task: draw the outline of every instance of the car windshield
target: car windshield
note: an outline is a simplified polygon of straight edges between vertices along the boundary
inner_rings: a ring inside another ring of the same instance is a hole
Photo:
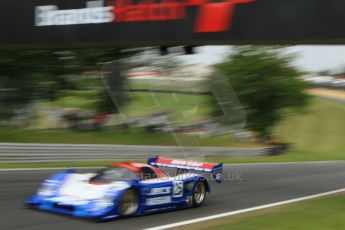
[[[138,175],[134,172],[129,170],[129,169],[122,167],[111,167],[103,169],[102,170],[98,172],[96,176],[92,177],[89,182],[104,183],[109,183],[117,181],[133,181],[137,176]]]

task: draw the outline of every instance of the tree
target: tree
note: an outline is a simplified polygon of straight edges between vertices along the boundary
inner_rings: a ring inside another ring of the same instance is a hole
[[[258,133],[263,140],[269,138],[276,123],[282,119],[283,110],[289,108],[301,108],[307,104],[308,98],[307,94],[305,93],[306,85],[303,81],[299,79],[300,72],[290,64],[293,57],[282,53],[280,48],[274,47],[242,46],[234,47],[234,53],[227,58],[223,63],[216,65],[216,69],[221,73],[227,76],[233,88],[238,95],[239,99],[245,108],[247,115],[247,124],[248,128]]]
[[[60,78],[53,79],[51,72],[51,63],[54,63],[52,54],[41,50],[5,50],[0,52],[0,87],[1,91],[0,96],[0,101],[1,105],[0,114],[0,119],[7,119],[11,117],[14,110],[25,107],[30,104],[31,101],[35,99],[46,98],[55,96],[55,90],[59,88],[64,81]],[[45,60],[41,62],[38,60]]]
[[[41,49],[19,50],[2,50],[0,53],[0,101],[1,105],[0,112],[0,119],[9,119],[15,109],[26,107],[34,100],[38,99],[53,100],[57,98],[62,90],[79,88],[71,79],[69,76],[74,75],[78,75],[86,71],[91,71],[100,70],[104,63],[129,57],[141,51],[139,50],[131,50],[127,51],[119,48],[96,48],[80,49],[82,48],[66,49],[56,48],[54,49]],[[99,96],[99,104],[104,105],[110,105],[109,97],[104,89]],[[121,99],[126,99],[126,97],[121,97]],[[117,81],[124,80],[122,78]],[[121,105],[125,103],[124,100]]]
[[[98,112],[115,113],[119,112],[121,107],[128,103],[129,101],[128,93],[124,86],[126,80],[121,73],[135,64],[128,64],[126,63],[134,60],[136,56],[144,50],[140,48],[133,49],[113,48],[90,48],[88,49],[73,49],[76,65],[79,66],[79,73],[90,71],[99,71],[102,76],[101,77],[103,84],[98,93],[95,108]]]

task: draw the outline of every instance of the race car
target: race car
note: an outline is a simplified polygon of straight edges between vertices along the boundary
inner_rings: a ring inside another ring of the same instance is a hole
[[[115,163],[95,173],[78,174],[73,168],[64,172],[55,174],[43,182],[36,194],[25,200],[26,204],[38,209],[101,221],[109,220],[121,217],[135,216],[187,207],[198,207],[202,205],[206,199],[206,195],[210,190],[210,184],[203,172],[211,173],[216,182],[221,182],[223,165],[210,163],[186,160],[172,159],[160,157],[149,158],[147,164],[131,162]],[[173,174],[162,170],[165,168],[175,169]]]

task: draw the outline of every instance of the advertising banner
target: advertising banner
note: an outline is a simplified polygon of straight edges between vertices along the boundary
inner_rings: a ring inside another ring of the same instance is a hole
[[[0,0],[0,47],[37,46],[136,46],[149,45],[193,45],[216,44],[245,44],[252,43],[275,44],[306,44],[345,43],[345,0],[222,0],[216,1],[206,0],[67,0]]]

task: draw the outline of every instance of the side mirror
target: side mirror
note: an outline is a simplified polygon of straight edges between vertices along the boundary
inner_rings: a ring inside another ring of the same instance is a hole
[[[69,173],[76,173],[77,170],[74,168],[68,168],[66,172]]]

